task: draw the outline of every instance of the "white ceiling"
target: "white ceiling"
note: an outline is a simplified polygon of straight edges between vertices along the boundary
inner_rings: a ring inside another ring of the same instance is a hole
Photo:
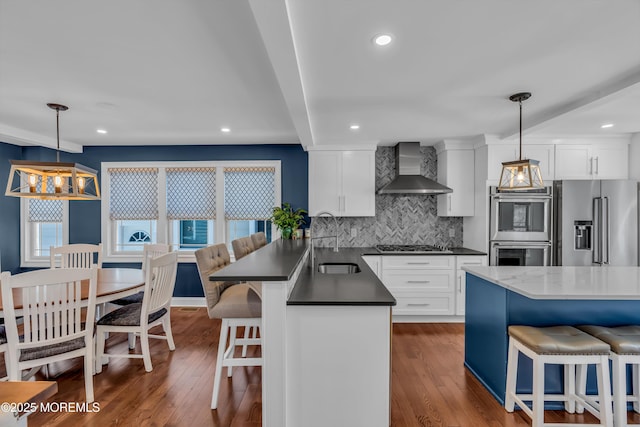
[[[640,0],[203,0],[116,0],[105,2],[78,0],[0,0],[0,141],[26,145],[55,146],[55,113],[46,107],[47,101],[65,104],[71,108],[60,117],[62,148],[77,152],[86,145],[301,143],[305,148],[326,146],[389,145],[402,140],[416,140],[428,144],[447,138],[462,138],[485,134],[513,137],[518,132],[518,108],[507,96],[524,90],[534,93],[523,105],[525,130],[530,134],[578,135],[640,133]],[[394,35],[392,44],[383,48],[373,46],[372,37],[384,32]],[[609,130],[599,129],[607,121],[616,125]],[[95,133],[98,127],[109,130],[105,136]],[[361,126],[356,132],[348,128],[354,122]],[[230,127],[231,133],[220,132],[221,127]]]

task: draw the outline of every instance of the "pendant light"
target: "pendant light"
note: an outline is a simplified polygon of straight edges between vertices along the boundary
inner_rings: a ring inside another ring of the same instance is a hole
[[[498,187],[501,190],[524,190],[540,188],[544,187],[539,166],[539,161],[530,159],[522,159],[522,102],[530,98],[532,93],[527,92],[523,92],[509,96],[510,101],[519,103],[520,120],[519,139],[519,159],[514,161],[502,162],[502,170]]]
[[[84,200],[100,200],[100,194],[97,176],[97,171],[77,163],[64,163],[60,161],[59,112],[68,110],[68,107],[60,104],[48,103],[48,107],[56,111],[57,148],[56,155],[56,162],[52,162],[17,160],[10,160],[11,167],[5,195],[9,196],[43,199]]]

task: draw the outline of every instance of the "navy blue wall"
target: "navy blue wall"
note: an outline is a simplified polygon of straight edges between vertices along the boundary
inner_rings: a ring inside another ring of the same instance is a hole
[[[231,146],[213,145],[215,146],[161,146],[85,147],[82,154],[60,153],[60,161],[69,162],[77,162],[100,171],[102,162],[159,161],[251,160],[281,160],[282,201],[291,203],[294,208],[308,209],[308,156],[300,145],[253,145]],[[69,202],[70,225],[69,234],[69,243],[97,243],[101,242],[100,201]],[[175,296],[183,297],[204,296],[195,264],[181,264],[179,268]],[[38,147],[23,147],[22,152],[22,159],[47,161],[55,160],[55,150]],[[17,230],[17,237],[14,242],[19,240],[19,203],[16,203],[15,221],[13,223]],[[19,248],[13,248],[19,266]],[[0,147],[12,147],[20,152],[20,148],[0,143]],[[131,266],[131,264],[107,264],[111,266]],[[12,158],[20,158],[12,152],[6,155]],[[3,161],[4,152],[0,151],[0,165]],[[9,172],[0,171],[4,180]],[[0,227],[7,227],[3,221]],[[4,249],[3,251],[3,271],[4,267]]]
[[[20,198],[12,197],[1,196],[0,201],[0,266],[3,271],[9,271],[13,274],[19,272],[20,260],[20,225]],[[21,159],[21,148],[13,145],[0,143],[0,188],[3,194],[7,184],[8,176],[10,169],[9,159]]]

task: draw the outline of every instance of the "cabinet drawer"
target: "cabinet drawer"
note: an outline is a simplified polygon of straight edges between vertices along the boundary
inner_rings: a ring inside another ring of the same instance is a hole
[[[457,267],[458,269],[463,266],[477,265],[478,266],[487,266],[487,256],[457,256]]]
[[[387,271],[383,274],[383,284],[393,292],[396,289],[415,289],[433,292],[445,292],[454,290],[454,275],[453,271],[445,270],[429,270],[421,272],[414,271],[395,271],[391,273]]]
[[[454,256],[419,256],[382,256],[383,267],[383,271],[386,269],[432,269],[453,268],[454,262]]]
[[[450,315],[454,313],[454,302],[452,294],[440,293],[434,293],[415,291],[398,291],[394,290],[392,293],[397,301],[397,305],[391,308],[394,315]]]

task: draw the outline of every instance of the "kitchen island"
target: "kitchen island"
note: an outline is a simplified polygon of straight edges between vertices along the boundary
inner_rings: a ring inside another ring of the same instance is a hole
[[[467,273],[465,343],[465,365],[500,403],[504,403],[506,379],[508,340],[507,329],[509,325],[522,325],[539,326],[591,324],[609,326],[640,324],[640,267],[496,267],[463,267]],[[519,362],[519,375],[517,387],[519,393],[531,393],[531,361],[521,355]],[[547,393],[559,393],[562,389],[562,374],[560,366],[551,366],[545,370],[545,387]],[[589,382],[587,392],[595,392],[595,384]]]
[[[338,253],[328,249],[317,249],[315,264],[311,266],[308,243],[304,240],[278,240],[248,255],[210,276],[210,280],[229,281],[262,281],[262,377],[263,427],[348,425],[353,426],[388,426],[390,417],[391,319],[391,306],[395,304],[394,298],[360,256],[371,248],[341,248]],[[353,273],[342,273],[329,269],[330,273],[319,273],[318,265],[327,263],[352,264]]]

